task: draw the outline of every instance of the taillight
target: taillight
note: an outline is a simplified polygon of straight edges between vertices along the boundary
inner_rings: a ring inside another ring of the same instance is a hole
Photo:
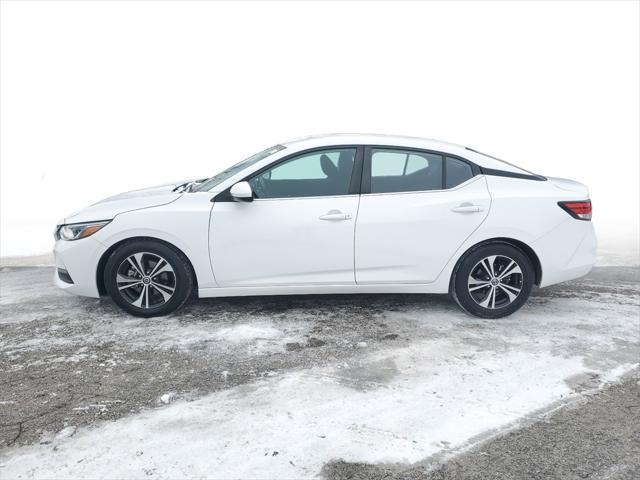
[[[577,219],[589,221],[592,217],[592,205],[590,200],[585,200],[583,201],[570,201],[558,202],[558,205],[567,212],[573,217]]]

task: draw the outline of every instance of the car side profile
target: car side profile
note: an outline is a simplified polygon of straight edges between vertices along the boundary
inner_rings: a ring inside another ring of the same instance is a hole
[[[544,287],[588,274],[594,263],[596,246],[588,188],[575,181],[541,176],[463,146],[419,138],[375,135],[325,135],[286,142],[264,150],[210,178],[155,187],[113,196],[63,219],[55,229],[55,283],[69,293],[92,297],[109,295],[118,306],[133,315],[148,317],[172,313],[192,297],[265,295],[368,293],[448,293],[467,313],[484,318],[499,318],[515,312],[526,302],[533,287]]]

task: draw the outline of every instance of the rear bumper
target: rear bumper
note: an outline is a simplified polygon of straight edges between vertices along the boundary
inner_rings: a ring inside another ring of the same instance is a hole
[[[99,260],[106,249],[100,242],[90,237],[74,241],[57,241],[54,248],[54,256],[56,268],[54,272],[54,284],[66,292],[80,296],[99,297],[96,274]],[[73,283],[63,280],[64,276],[59,274],[59,269],[66,271]]]
[[[570,218],[532,244],[533,249],[539,254],[542,270],[542,278],[540,288],[561,282],[578,278],[588,274],[595,264],[597,242],[592,221],[583,221]]]

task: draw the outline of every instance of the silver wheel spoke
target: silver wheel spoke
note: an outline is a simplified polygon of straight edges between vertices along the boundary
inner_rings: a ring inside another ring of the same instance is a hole
[[[153,277],[156,273],[156,272],[162,265],[166,264],[166,260],[165,262],[164,259],[160,259],[153,268],[152,270],[149,274],[150,277]]]
[[[519,273],[521,274],[522,272],[520,268],[515,262],[516,261],[512,261],[512,262],[504,271],[498,278],[501,279],[512,274]]]
[[[173,270],[170,265],[166,260],[162,259],[160,259],[153,269],[149,275],[149,277],[154,277],[164,272],[173,272]]]
[[[494,308],[495,305],[495,287],[492,286],[490,290],[483,301],[479,303],[479,305],[485,308]],[[490,302],[492,302],[493,299],[493,304],[494,306],[489,306]]]
[[[144,273],[141,261],[142,259],[143,254],[142,253],[138,253],[128,257],[127,259],[131,265],[134,269],[141,277],[144,276]]]
[[[143,285],[143,287],[138,298],[134,301],[130,303],[133,305],[137,307],[142,308],[142,303],[148,288],[147,285]],[[148,302],[147,300],[147,304],[148,306]]]
[[[492,276],[491,272],[487,265],[486,266],[485,260],[483,260],[477,265],[479,265],[483,268],[487,275],[491,278]]]
[[[509,303],[513,302],[518,295],[518,294],[521,291],[516,289],[517,291],[517,293],[514,293],[505,287],[505,285],[500,284],[499,287],[500,288],[506,293],[509,298]]]
[[[501,283],[500,286],[505,289],[507,289],[516,295],[520,293],[521,289],[507,284]]]
[[[173,288],[158,284],[159,283],[153,283],[151,284],[163,297],[165,302],[169,300],[173,294],[174,290]]]
[[[489,275],[491,277],[495,277],[494,266],[496,256],[490,256],[486,258],[481,262],[481,263]]]
[[[485,288],[491,285],[490,282],[482,282],[484,283],[479,283],[472,287],[470,285],[469,290],[469,292],[475,291],[480,289]]]
[[[500,278],[506,274],[509,270],[515,263],[515,261],[511,260],[510,262],[500,275],[497,277]]]
[[[117,274],[116,280],[118,284],[127,284],[139,282],[142,280],[139,278],[131,277],[119,274]]]
[[[121,290],[135,286],[136,286],[142,283],[140,279],[131,277],[124,276],[120,274],[117,274],[116,282],[119,290]]]
[[[169,264],[165,262],[165,265],[161,268],[149,275],[153,278],[164,272],[173,272],[173,270]]]

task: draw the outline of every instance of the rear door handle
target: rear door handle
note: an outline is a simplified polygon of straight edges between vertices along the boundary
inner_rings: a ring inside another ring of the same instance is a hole
[[[484,208],[478,205],[467,204],[463,204],[458,206],[451,209],[452,212],[461,213],[471,213],[480,212],[484,210]]]
[[[343,213],[338,210],[331,210],[325,214],[320,216],[319,219],[329,221],[340,221],[347,220],[351,218],[351,215]]]

